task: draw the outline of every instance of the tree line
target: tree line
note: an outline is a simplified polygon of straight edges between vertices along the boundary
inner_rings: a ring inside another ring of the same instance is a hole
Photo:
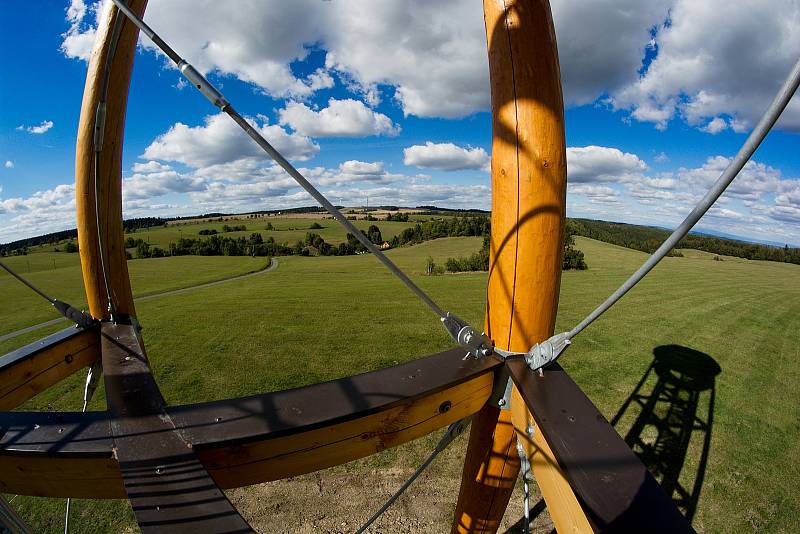
[[[451,257],[446,260],[444,269],[451,272],[489,271],[490,229],[483,235],[483,243],[481,249],[477,252],[469,256],[455,258]],[[588,268],[584,258],[584,253],[575,247],[575,242],[573,230],[567,225],[564,238],[564,253],[562,267],[563,270],[584,270]],[[433,264],[433,260],[429,257],[426,269],[427,274],[432,274],[436,273],[436,268]]]
[[[585,219],[568,219],[567,226],[575,234],[652,254],[671,233],[667,230],[651,227]],[[694,233],[690,233],[676,245],[675,249],[694,249],[720,255],[731,256],[753,260],[764,260],[800,264],[800,248],[792,248],[787,245],[780,247],[745,242]],[[673,256],[681,254],[673,252]]]

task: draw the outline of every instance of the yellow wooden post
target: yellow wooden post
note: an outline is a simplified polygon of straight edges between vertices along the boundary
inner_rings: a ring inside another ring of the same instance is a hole
[[[557,309],[562,265],[566,183],[566,161],[562,95],[555,35],[548,0],[483,0],[488,48],[492,99],[492,229],[485,331],[498,347],[522,353],[553,334]],[[487,405],[473,423],[452,532],[496,532],[505,510],[519,470],[514,427],[523,432],[531,417],[518,393],[514,391],[510,412]],[[581,530],[588,525],[578,505],[580,520],[573,525]],[[554,519],[561,503],[547,498]],[[556,471],[556,478],[563,483],[577,506],[568,484]],[[541,460],[534,455],[538,475]],[[559,528],[567,524],[560,520],[555,523]]]
[[[116,7],[112,6],[108,17],[100,23],[88,68],[77,135],[75,176],[76,180],[76,203],[78,236],[84,284],[90,311],[93,317],[100,319],[108,318],[108,304],[98,246],[103,242],[109,273],[109,284],[118,313],[135,317],[135,313],[127,266],[123,238],[121,172],[123,137],[128,92],[139,30],[126,19],[123,23],[108,82],[106,97],[107,104],[103,151],[98,166],[100,193],[101,232],[99,239],[95,211],[94,146],[93,142],[97,105],[101,98],[103,73],[108,52]],[[135,13],[144,14],[146,0],[131,0],[127,3]]]

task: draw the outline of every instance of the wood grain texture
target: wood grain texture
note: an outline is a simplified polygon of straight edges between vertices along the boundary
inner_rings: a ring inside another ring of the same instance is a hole
[[[557,311],[562,263],[566,184],[566,160],[562,94],[555,37],[548,0],[483,0],[488,48],[492,99],[492,229],[485,323],[485,331],[499,348],[525,353],[533,344],[552,336]],[[496,532],[517,478],[519,464],[517,455],[511,415],[506,412],[496,418],[497,427],[473,425],[452,532]],[[496,408],[487,406],[481,415],[488,421]],[[491,433],[491,439],[474,434],[478,432]],[[524,404],[516,409],[526,410]]]
[[[415,439],[477,412],[485,403],[492,388],[494,371],[503,364],[493,359],[482,361],[462,361],[463,349],[454,349],[394,367],[301,388],[236,399],[165,408],[165,412],[220,487],[229,488],[297,475],[353,460]],[[0,425],[5,430],[0,437],[0,492],[57,497],[126,498],[118,466],[112,455],[113,444],[109,416],[106,412],[24,413],[0,413]],[[151,434],[156,443],[158,430]]]
[[[13,410],[34,396],[92,363],[100,358],[99,325],[83,330],[69,328],[44,338],[10,353],[0,358],[0,411]]]
[[[108,305],[99,252],[100,240],[104,243],[110,278],[109,283],[117,310],[121,314],[133,317],[135,313],[123,241],[121,168],[123,139],[128,93],[139,30],[126,19],[123,24],[112,67],[106,96],[107,106],[103,149],[98,168],[100,188],[100,231],[99,238],[95,210],[94,155],[94,133],[97,105],[101,98],[103,73],[116,7],[108,9],[109,15],[100,22],[89,62],[77,134],[75,171],[77,224],[83,280],[90,312],[97,319],[108,319]],[[143,15],[147,0],[131,0],[127,3],[133,11]]]

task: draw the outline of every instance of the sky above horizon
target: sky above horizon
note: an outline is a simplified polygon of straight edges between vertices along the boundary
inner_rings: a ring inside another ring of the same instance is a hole
[[[151,0],[144,20],[178,52],[216,84],[237,109],[334,203],[490,209],[491,131],[487,55],[481,2],[474,0],[435,2],[416,0],[319,0],[269,1]],[[564,85],[568,172],[568,215],[674,228],[726,167],[800,55],[800,4],[795,0],[750,0],[739,2],[675,0],[553,0],[552,5]],[[106,15],[108,2],[9,0],[0,19],[0,97],[4,105],[0,117],[0,243],[75,227],[74,149],[81,98],[96,25]],[[237,127],[191,87],[147,38],[141,38],[129,96],[123,159],[124,218],[288,208],[316,203],[264,155]],[[782,118],[728,191],[697,226],[699,230],[800,247],[800,97],[795,96]]]

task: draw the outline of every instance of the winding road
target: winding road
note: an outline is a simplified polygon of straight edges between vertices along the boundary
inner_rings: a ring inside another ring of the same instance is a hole
[[[269,266],[260,270],[218,280],[207,282],[184,288],[176,289],[134,298],[135,303],[193,291],[198,289],[210,287],[255,276],[274,271],[278,266],[278,258],[272,257]],[[0,342],[2,342],[22,334],[60,323],[68,320],[62,316],[58,318],[23,328],[6,334],[0,335]]]

